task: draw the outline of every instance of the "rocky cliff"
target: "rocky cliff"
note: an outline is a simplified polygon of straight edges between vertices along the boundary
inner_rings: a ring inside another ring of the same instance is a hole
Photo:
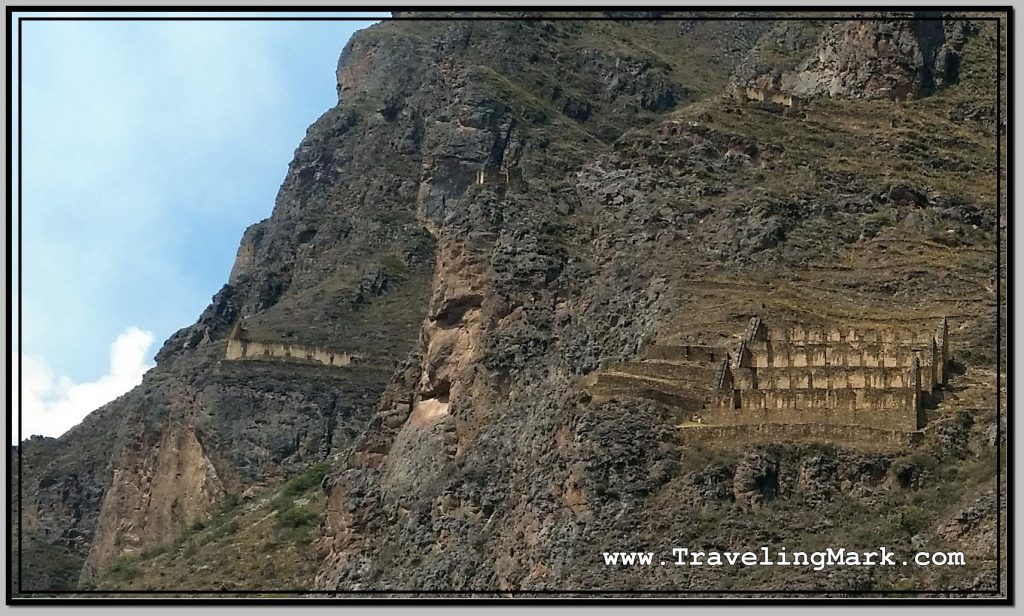
[[[942,574],[921,569],[804,571],[786,577],[786,589],[990,588],[996,584],[994,512],[980,505],[995,489],[995,241],[995,23],[981,20],[707,21],[695,15],[619,14],[588,20],[391,21],[358,32],[337,64],[339,103],[311,126],[296,152],[271,217],[246,230],[231,277],[196,323],[169,338],[140,388],[98,411],[67,436],[24,442],[25,588],[66,587],[77,579],[101,589],[131,568],[201,558],[184,553],[153,555],[242,499],[249,518],[264,505],[281,518],[292,504],[258,499],[317,463],[327,463],[325,515],[310,539],[316,564],[304,583],[322,589],[523,590],[780,588],[780,578],[761,571],[606,567],[603,551],[816,546],[970,547],[969,567]],[[591,401],[580,380],[612,362],[635,360],[653,342],[727,340],[755,313],[797,322],[918,323],[949,315],[959,374],[932,416],[923,444],[899,455],[795,443],[744,450],[722,443],[684,447],[677,434],[680,413],[651,401]],[[251,340],[330,349],[361,358],[349,366],[225,359],[229,334],[240,322]],[[808,100],[800,109],[775,110],[733,96],[738,85],[785,86]],[[210,568],[185,580],[209,583]]]
[[[909,100],[929,96],[942,87],[957,83],[960,64],[960,51],[975,27],[971,21],[952,16],[946,21],[936,12],[919,12],[900,20],[857,19],[827,20],[822,23],[812,22],[813,26],[792,28],[792,22],[783,25],[762,41],[765,46],[793,59],[802,58],[798,65],[790,67],[786,61],[746,65],[737,74],[745,85],[781,89],[803,97],[827,96],[844,98]],[[748,59],[755,60],[763,57],[755,54]],[[809,39],[816,35],[817,39],[812,46]]]

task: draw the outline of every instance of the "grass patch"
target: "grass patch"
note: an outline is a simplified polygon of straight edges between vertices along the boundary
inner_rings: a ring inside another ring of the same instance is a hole
[[[886,227],[894,226],[896,222],[894,215],[892,211],[880,211],[867,214],[862,217],[866,225],[872,225]]]
[[[326,463],[319,463],[312,466],[304,472],[290,480],[273,500],[271,505],[277,510],[277,526],[284,534],[287,540],[296,543],[303,543],[308,541],[310,532],[318,525],[321,514],[302,504],[296,504],[296,498],[303,495],[320,486],[329,468]]]
[[[279,524],[285,528],[294,529],[305,527],[311,527],[318,516],[307,508],[302,506],[297,506],[278,513]]]
[[[381,257],[380,262],[381,266],[392,274],[401,277],[408,275],[409,271],[408,267],[400,257],[394,254],[386,254]]]
[[[111,567],[109,571],[110,575],[116,579],[124,581],[129,581],[137,578],[140,573],[140,569],[134,558],[127,556],[120,556]]]

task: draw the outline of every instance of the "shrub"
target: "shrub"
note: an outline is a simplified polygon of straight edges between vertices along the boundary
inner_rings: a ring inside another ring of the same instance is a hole
[[[302,527],[312,527],[317,515],[308,509],[300,506],[287,509],[283,511],[279,511],[278,520],[282,527],[295,529]]]
[[[139,576],[140,570],[132,557],[128,556],[120,556],[111,567],[110,573],[113,577],[124,580],[131,580]]]
[[[227,494],[226,496],[220,505],[219,509],[219,513],[227,513],[235,509],[238,505],[240,501],[238,494]]]
[[[327,465],[324,463],[319,463],[314,465],[301,474],[289,481],[286,485],[282,493],[286,496],[297,496],[306,492],[312,488],[320,485],[327,471]]]
[[[924,513],[920,508],[910,505],[900,507],[888,514],[885,519],[884,527],[884,531],[894,536],[898,536],[911,537],[919,533],[927,527],[927,519]]]

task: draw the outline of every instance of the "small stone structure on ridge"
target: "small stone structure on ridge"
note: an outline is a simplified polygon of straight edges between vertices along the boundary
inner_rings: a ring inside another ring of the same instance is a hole
[[[769,89],[747,86],[742,89],[742,95],[748,101],[777,105],[783,107],[792,107],[800,102],[798,98],[787,92],[777,89]]]
[[[479,169],[476,173],[474,184],[479,185],[486,185],[494,187],[504,187],[509,186],[522,187],[526,184],[523,177],[522,170],[518,167],[504,167],[496,168],[488,166]]]

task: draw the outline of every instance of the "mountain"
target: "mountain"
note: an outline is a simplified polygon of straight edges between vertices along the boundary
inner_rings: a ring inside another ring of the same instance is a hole
[[[337,71],[339,102],[307,129],[269,217],[245,230],[230,278],[196,322],[167,339],[141,386],[99,410],[60,439],[31,439],[20,444],[24,592],[49,589],[380,590],[685,590],[944,591],[993,589],[1005,571],[996,570],[996,395],[997,364],[996,288],[1005,289],[1005,270],[997,271],[996,152],[1006,124],[997,124],[997,26],[983,14],[878,15],[817,21],[658,12],[573,14],[570,21],[523,12],[482,20],[408,12],[357,33],[342,52]],[[689,418],[680,407],[644,396],[597,397],[587,384],[659,345],[731,345],[757,315],[776,323],[865,328],[928,328],[947,318],[952,372],[915,443],[895,449],[810,440],[685,442],[678,427]],[[601,552],[756,549],[765,545],[802,549],[960,550],[968,557],[964,567],[810,568],[607,566]]]

